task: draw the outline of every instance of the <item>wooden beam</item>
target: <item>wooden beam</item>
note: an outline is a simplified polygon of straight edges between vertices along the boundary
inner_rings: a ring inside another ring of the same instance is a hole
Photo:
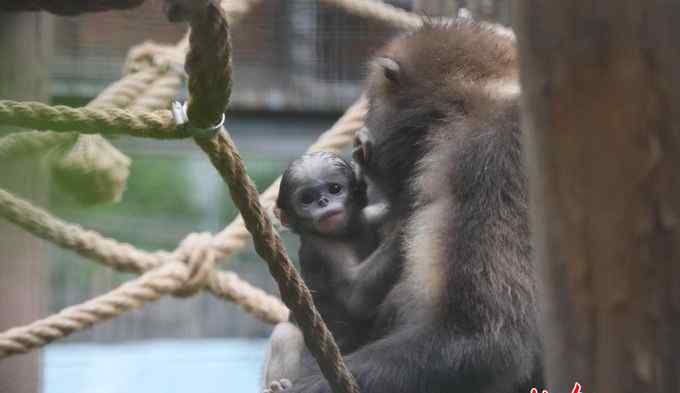
[[[567,392],[576,380],[582,383],[584,392],[612,393],[639,392],[676,392],[680,390],[680,48],[680,2],[665,0],[573,0],[567,1],[515,0],[513,14],[520,49],[523,116],[530,177],[533,239],[541,281],[542,323],[545,339],[546,369],[550,391]]]

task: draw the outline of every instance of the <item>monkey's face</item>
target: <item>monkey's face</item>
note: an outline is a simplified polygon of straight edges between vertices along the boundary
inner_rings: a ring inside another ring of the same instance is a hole
[[[297,185],[290,197],[293,214],[297,226],[303,230],[314,232],[324,235],[335,236],[345,234],[358,211],[352,193],[352,179],[348,178],[347,174],[334,166],[315,166],[307,165],[297,170]]]
[[[368,91],[369,101],[369,110],[365,120],[365,128],[357,133],[353,158],[358,163],[366,177],[376,184],[385,194],[393,198],[408,198],[408,179],[412,178],[416,164],[424,154],[426,148],[428,129],[437,123],[440,114],[435,113],[437,106],[430,102],[424,102],[425,90],[411,79],[399,62],[399,57],[394,58],[380,57],[374,60],[371,66]]]
[[[396,39],[380,51],[377,57],[371,61],[367,85],[369,108],[365,121],[367,137],[371,144],[368,159],[361,163],[364,174],[392,199],[399,198],[408,204],[411,200],[410,183],[418,174],[426,154],[439,144],[446,143],[462,128],[469,128],[472,123],[485,127],[477,119],[487,119],[496,115],[498,101],[493,98],[497,91],[508,90],[516,79],[516,57],[513,40],[467,22],[454,25],[428,22],[419,30]]]

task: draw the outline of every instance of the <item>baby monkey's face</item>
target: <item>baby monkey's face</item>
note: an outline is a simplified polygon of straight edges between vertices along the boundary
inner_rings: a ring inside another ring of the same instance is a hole
[[[305,229],[313,231],[323,235],[341,235],[347,231],[351,221],[352,216],[356,211],[351,193],[351,181],[345,173],[333,167],[318,167],[309,169],[300,179],[300,183],[292,195],[292,200],[296,215]]]

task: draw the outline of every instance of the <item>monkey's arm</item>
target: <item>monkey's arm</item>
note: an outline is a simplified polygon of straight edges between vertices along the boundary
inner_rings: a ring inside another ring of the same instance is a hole
[[[363,319],[368,319],[374,316],[378,307],[400,276],[402,268],[402,257],[400,252],[398,231],[393,231],[366,260],[357,265],[345,260],[341,263],[332,263],[329,267],[332,279],[331,285],[336,297],[340,300],[352,317]]]

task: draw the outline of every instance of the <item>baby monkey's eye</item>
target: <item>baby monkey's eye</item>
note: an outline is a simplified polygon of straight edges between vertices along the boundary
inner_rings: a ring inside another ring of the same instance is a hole
[[[314,203],[314,196],[312,193],[306,192],[301,195],[300,200],[301,203],[307,205],[312,203],[313,201]]]
[[[335,194],[339,193],[342,189],[342,185],[341,185],[337,183],[331,183],[329,186],[329,192],[333,194]]]

